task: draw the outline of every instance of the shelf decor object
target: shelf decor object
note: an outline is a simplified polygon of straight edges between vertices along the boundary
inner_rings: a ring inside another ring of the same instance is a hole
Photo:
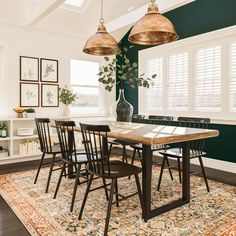
[[[178,40],[178,36],[171,21],[164,16],[160,14],[155,0],[151,0],[151,2],[148,8],[148,12],[140,19],[135,23],[132,29],[128,38],[129,42],[140,45],[158,45],[167,43]]]
[[[59,105],[59,86],[55,84],[41,84],[41,106],[44,107],[58,107]]]
[[[71,104],[73,104],[78,98],[78,97],[77,93],[73,92],[73,90],[68,88],[66,85],[64,88],[59,88],[59,96],[60,102],[64,104],[65,108],[64,109],[64,116],[68,117],[69,115],[70,117],[70,108]]]
[[[38,82],[39,80],[39,58],[32,57],[20,56],[20,81]]]
[[[52,59],[41,58],[40,61],[40,65],[41,69],[40,72],[41,82],[47,82],[54,83],[58,83],[58,60]]]
[[[107,31],[105,26],[105,22],[103,16],[103,0],[101,0],[101,17],[99,21],[99,25],[96,33],[88,39],[84,47],[83,52],[89,54],[98,56],[113,55],[118,53],[119,51],[119,47],[117,42]]]
[[[33,83],[20,83],[20,106],[23,107],[39,107],[39,84]]]

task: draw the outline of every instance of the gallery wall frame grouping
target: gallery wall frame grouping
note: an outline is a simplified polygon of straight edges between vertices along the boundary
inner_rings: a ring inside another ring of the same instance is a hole
[[[41,102],[41,107],[59,107],[59,96],[58,73],[58,60],[53,59],[41,58],[26,56],[20,56],[20,107],[39,107]]]

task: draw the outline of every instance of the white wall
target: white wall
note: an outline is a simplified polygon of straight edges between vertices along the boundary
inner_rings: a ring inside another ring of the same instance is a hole
[[[16,116],[12,109],[20,104],[19,97],[19,56],[29,56],[43,58],[57,59],[59,62],[59,86],[63,86],[70,83],[70,77],[69,64],[71,58],[78,59],[95,61],[99,61],[103,59],[102,57],[98,57],[86,55],[82,51],[85,42],[78,39],[61,35],[44,32],[27,30],[23,28],[0,24],[0,53],[3,46],[4,54],[3,62],[5,69],[1,78],[1,70],[0,72],[0,92],[1,96],[0,101],[0,117],[8,116],[12,117]],[[63,116],[63,106],[57,108],[41,108],[43,107],[36,108],[37,116]],[[105,101],[107,101],[105,114],[109,114],[109,105],[115,101],[115,97],[114,93],[109,93],[104,91],[103,96],[106,97]]]

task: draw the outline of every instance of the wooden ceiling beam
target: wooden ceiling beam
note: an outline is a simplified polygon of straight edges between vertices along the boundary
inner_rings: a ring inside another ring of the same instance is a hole
[[[65,0],[42,0],[38,1],[34,8],[30,10],[29,14],[27,18],[26,27],[32,28],[30,27],[32,27],[43,19],[62,4],[63,4]]]

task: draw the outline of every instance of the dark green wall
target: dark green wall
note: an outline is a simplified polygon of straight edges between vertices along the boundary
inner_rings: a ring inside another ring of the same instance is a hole
[[[167,17],[172,21],[179,36],[180,40],[186,38],[204,33],[231,26],[236,24],[236,0],[198,0],[179,8],[173,10],[164,14]],[[213,139],[207,141],[207,148],[208,156],[212,158],[234,162],[236,163],[236,150],[233,145],[236,145],[236,126],[232,125],[222,125],[212,124],[211,127],[220,130],[220,137]],[[138,113],[138,89],[125,88],[125,94],[126,98],[134,107],[134,113]],[[139,46],[135,45],[129,52],[128,57],[132,62],[138,62],[138,51],[148,47]],[[129,32],[123,37],[120,43],[121,47],[131,45],[128,41]]]

